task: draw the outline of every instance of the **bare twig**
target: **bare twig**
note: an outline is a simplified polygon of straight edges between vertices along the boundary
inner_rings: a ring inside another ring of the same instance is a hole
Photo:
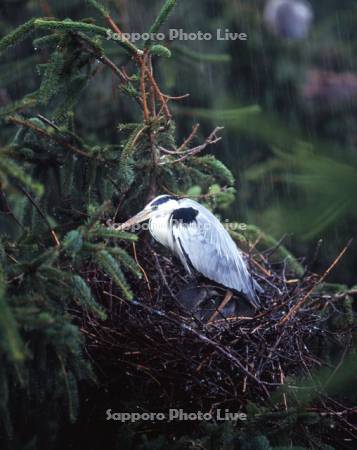
[[[333,262],[330,266],[318,280],[297,304],[292,307],[288,313],[284,318],[280,320],[279,325],[285,324],[292,316],[296,314],[296,313],[308,299],[316,287],[318,285],[322,283],[338,263],[344,255],[353,241],[351,239],[348,243]]]
[[[233,296],[233,294],[231,291],[227,291],[227,292],[222,302],[217,309],[208,320],[208,324],[212,323],[214,320],[220,313],[228,303],[229,303]]]
[[[33,198],[30,193],[29,193],[19,185],[17,186],[29,200],[38,212],[46,224],[50,232],[52,238],[56,246],[58,247],[60,246],[60,242],[55,232],[52,228],[46,216],[37,203]]]
[[[65,140],[55,135],[50,134],[45,130],[37,126],[33,123],[22,118],[13,116],[9,116],[7,119],[8,122],[25,127],[31,129],[37,133],[41,135],[45,136],[50,139],[69,149],[73,152],[90,159],[94,159],[101,160],[98,158],[96,158],[84,151],[76,147],[69,143]]]
[[[177,159],[173,160],[166,161],[160,162],[160,165],[173,164],[177,163],[182,162],[188,158],[189,158],[196,155],[201,152],[208,146],[216,143],[220,141],[222,138],[217,136],[217,133],[223,129],[223,127],[216,127],[214,131],[210,134],[203,144],[200,145],[189,150],[182,156]]]

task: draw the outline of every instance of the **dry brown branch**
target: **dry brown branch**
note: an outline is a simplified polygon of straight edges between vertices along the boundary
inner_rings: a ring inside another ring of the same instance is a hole
[[[90,159],[95,159],[99,160],[99,158],[96,158],[84,151],[74,146],[65,140],[53,134],[48,133],[47,131],[37,126],[33,123],[27,120],[17,117],[13,116],[9,116],[6,120],[10,123],[16,124],[32,130],[41,135],[45,136],[50,139],[69,149],[73,152]]]
[[[173,160],[163,161],[158,164],[160,165],[173,164],[177,163],[182,162],[188,158],[189,158],[196,155],[206,149],[207,146],[212,145],[218,142],[222,139],[221,137],[217,136],[217,133],[223,129],[223,127],[216,127],[214,130],[208,137],[204,142],[204,143],[200,145],[185,151],[184,155],[178,158]]]
[[[352,242],[351,239],[348,243],[333,262],[330,266],[318,280],[310,289],[299,302],[292,307],[288,313],[279,323],[279,325],[284,325],[292,316],[296,314],[296,313],[309,298],[313,291],[315,290],[316,286],[322,283],[342,258],[348,249]]]
[[[233,293],[230,291],[228,291],[225,296],[222,302],[217,309],[217,311],[215,311],[208,321],[208,324],[212,323],[215,319],[221,312],[233,297]]]

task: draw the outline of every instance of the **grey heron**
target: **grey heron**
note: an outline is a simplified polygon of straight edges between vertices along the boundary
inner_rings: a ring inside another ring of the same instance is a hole
[[[154,199],[140,212],[120,226],[120,229],[127,229],[139,223],[149,220],[149,230],[154,239],[172,251],[179,259],[189,274],[193,275],[196,270],[207,278],[216,282],[245,296],[256,309],[260,304],[256,291],[262,292],[261,288],[249,272],[241,251],[237,247],[230,235],[221,223],[207,208],[195,201],[187,198],[180,198],[169,195],[160,195]]]

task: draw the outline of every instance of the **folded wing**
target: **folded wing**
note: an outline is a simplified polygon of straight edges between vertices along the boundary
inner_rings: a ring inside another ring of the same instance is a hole
[[[256,306],[260,305],[254,289],[262,290],[249,273],[241,252],[237,247],[227,231],[212,213],[198,203],[192,200],[185,199],[180,202],[181,208],[177,210],[171,219],[172,239],[174,250],[188,271],[191,271],[191,267],[203,274],[207,278],[244,294]]]

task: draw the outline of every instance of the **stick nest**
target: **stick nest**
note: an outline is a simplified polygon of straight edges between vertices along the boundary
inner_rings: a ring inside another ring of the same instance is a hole
[[[183,407],[211,411],[218,407],[227,406],[244,409],[250,401],[263,404],[281,384],[289,385],[290,380],[296,381],[296,377],[311,375],[311,371],[325,365],[324,356],[328,350],[345,346],[349,336],[347,296],[328,294],[318,287],[322,278],[306,269],[304,275],[298,276],[290,270],[286,260],[282,261],[273,258],[274,249],[264,253],[256,252],[249,257],[251,272],[265,291],[260,296],[262,307],[257,311],[250,309],[242,298],[235,294],[225,309],[219,310],[227,291],[205,279],[198,280],[200,286],[209,287],[208,296],[211,307],[217,311],[212,321],[212,312],[200,314],[204,308],[195,313],[179,299],[190,282],[180,264],[169,256],[164,256],[161,248],[144,243],[137,246],[135,255],[145,274],[141,281],[131,280],[136,299],[130,302],[123,299],[109,280],[99,273],[91,272],[92,287],[108,310],[108,320],[102,324],[89,315],[81,324],[87,338],[88,350],[102,371],[106,372],[110,366],[115,379],[127,392],[142,391],[152,411]],[[285,396],[280,394],[278,404],[284,409]],[[229,308],[234,303],[234,315]]]

